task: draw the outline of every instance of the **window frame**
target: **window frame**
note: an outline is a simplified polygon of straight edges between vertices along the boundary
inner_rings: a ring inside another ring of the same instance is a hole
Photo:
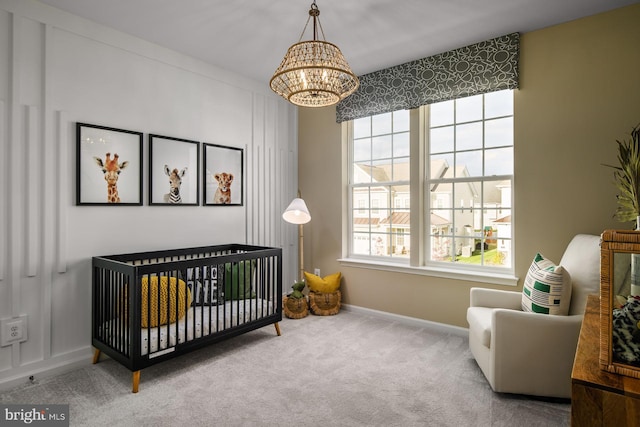
[[[427,184],[429,156],[429,105],[409,110],[410,130],[410,167],[411,171],[409,183],[410,187],[409,210],[411,218],[409,235],[411,252],[409,258],[386,256],[359,255],[353,253],[353,190],[352,178],[353,170],[353,120],[342,122],[343,156],[346,210],[343,215],[343,254],[339,261],[342,265],[369,269],[391,271],[451,279],[517,287],[518,279],[515,275],[516,256],[515,251],[515,210],[513,193],[515,170],[512,175],[488,176],[483,175],[469,178],[475,182],[481,179],[485,181],[494,181],[498,178],[505,178],[511,181],[511,204],[510,208],[512,217],[511,232],[511,267],[499,267],[466,265],[461,263],[446,263],[430,261],[429,249],[431,246],[428,216],[430,211],[430,192]],[[515,140],[511,148],[515,151]],[[486,121],[483,116],[482,123]],[[394,210],[394,206],[389,207]]]

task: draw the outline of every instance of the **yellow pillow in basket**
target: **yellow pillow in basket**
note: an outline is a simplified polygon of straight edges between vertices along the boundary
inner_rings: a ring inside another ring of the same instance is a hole
[[[341,273],[339,272],[326,276],[322,278],[314,274],[304,272],[305,282],[311,291],[322,293],[332,293],[339,289],[341,280]]]
[[[160,277],[160,286],[158,286],[158,276],[151,276],[150,296],[148,296],[149,292],[149,283],[148,276],[143,276],[141,282],[141,326],[145,328],[157,326],[175,322],[179,319],[185,316],[187,308],[191,305],[192,298],[190,289],[188,288],[183,280],[178,280],[174,277],[169,278],[165,276]],[[177,311],[176,308],[176,288],[178,293],[177,300]],[[160,291],[160,297],[158,301],[158,288]],[[160,305],[160,310],[158,310],[158,302]],[[150,304],[150,317],[148,312]]]

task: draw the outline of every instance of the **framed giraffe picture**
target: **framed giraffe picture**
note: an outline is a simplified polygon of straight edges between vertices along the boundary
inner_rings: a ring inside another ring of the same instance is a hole
[[[204,153],[203,160],[204,167],[203,180],[204,191],[203,200],[203,206],[243,206],[243,149],[239,148],[203,143],[203,149]]]
[[[83,123],[76,123],[77,155],[76,205],[142,205],[142,170],[143,134],[139,132]]]
[[[199,205],[199,175],[200,147],[199,142],[183,139],[150,134],[149,139],[149,205],[156,205],[185,206],[192,205]]]

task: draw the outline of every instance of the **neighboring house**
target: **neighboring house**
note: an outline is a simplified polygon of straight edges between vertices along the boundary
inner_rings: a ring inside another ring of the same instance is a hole
[[[473,182],[456,185],[454,201],[453,184],[449,183],[434,184],[430,189],[431,199],[431,230],[434,258],[438,259],[438,254],[444,259],[449,253],[452,242],[450,236],[455,235],[456,254],[469,257],[481,239],[485,238],[488,244],[498,243],[498,249],[502,252],[510,252],[511,226],[511,199],[510,183],[506,181],[501,185],[485,187],[496,189],[493,193],[484,195],[485,203],[481,204],[475,201],[480,199],[479,186]],[[353,173],[356,182],[372,183],[372,185],[355,189],[353,202],[354,216],[354,236],[353,249],[355,253],[366,253],[370,247],[373,255],[390,255],[409,256],[410,250],[409,185],[390,185],[392,164],[381,164],[374,166],[367,164],[355,164]],[[456,177],[470,177],[465,165],[458,165],[454,170],[444,159],[433,159],[430,165],[431,178],[446,179]],[[395,174],[408,177],[408,164],[395,165]],[[455,200],[461,200],[459,204],[455,205]]]

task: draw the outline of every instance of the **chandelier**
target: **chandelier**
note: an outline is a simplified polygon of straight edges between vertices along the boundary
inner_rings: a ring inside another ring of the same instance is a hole
[[[309,11],[309,17],[298,42],[290,47],[281,63],[270,80],[270,86],[272,90],[295,105],[309,107],[321,107],[335,104],[355,91],[359,85],[359,81],[357,77],[351,70],[346,60],[337,46],[326,41],[319,17],[320,12],[314,0]],[[311,18],[313,18],[313,40],[307,41],[301,41]],[[323,40],[318,40],[318,25],[322,34]]]

